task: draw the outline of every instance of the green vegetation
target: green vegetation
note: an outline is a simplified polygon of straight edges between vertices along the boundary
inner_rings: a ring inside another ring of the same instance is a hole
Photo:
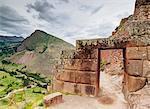
[[[27,50],[30,51],[36,51],[40,53],[42,53],[50,46],[54,47],[58,45],[59,44],[64,44],[63,48],[64,46],[65,48],[65,46],[69,48],[72,47],[73,49],[73,45],[70,44],[64,41],[63,40],[56,37],[52,35],[46,33],[46,32],[39,30],[37,30],[33,33],[32,33],[30,37],[26,38],[18,48],[19,51]],[[62,47],[61,45],[60,47]]]
[[[15,52],[16,46],[18,46],[18,43],[15,43],[11,44],[13,43],[8,44],[4,45],[6,44],[2,45],[4,44],[0,42],[0,60],[1,60],[6,57],[8,57],[14,54]]]
[[[105,60],[101,60],[100,67],[100,71],[104,71],[105,69],[105,67],[107,63]]]
[[[33,109],[38,106],[39,107],[43,106],[43,96],[48,93],[46,91],[47,85],[51,83],[49,76],[54,73],[56,65],[59,63],[60,55],[61,51],[65,49],[74,49],[74,46],[58,38],[39,30],[36,30],[35,32],[31,34],[32,35],[23,40],[22,38],[18,39],[18,37],[0,37],[0,109]],[[22,64],[14,64],[17,63],[24,63],[24,65]],[[43,74],[47,75],[47,77],[46,78]]]
[[[15,109],[19,108],[26,109],[33,109],[34,106],[43,106],[43,95],[44,97],[47,92],[46,89],[47,84],[51,81],[47,78],[37,73],[33,73],[27,70],[25,65],[20,65],[8,62],[5,60],[0,63],[0,109],[6,109],[4,108],[11,109]],[[8,98],[7,95],[11,93],[11,94]],[[13,93],[11,92],[15,91],[17,92]]]
[[[17,108],[26,109],[35,109],[33,108],[38,106],[39,107],[43,106],[43,98],[45,95],[46,94],[42,92],[46,92],[46,89],[39,87],[33,87],[35,88],[30,88],[26,90],[18,92],[14,94],[10,97],[6,99],[0,100],[0,109],[19,109]],[[41,93],[39,93],[33,92],[36,90],[41,91]]]
[[[5,59],[3,58],[8,57],[12,55],[16,52],[17,47],[22,43],[20,42],[24,39],[22,37],[8,36],[0,36],[0,60]]]

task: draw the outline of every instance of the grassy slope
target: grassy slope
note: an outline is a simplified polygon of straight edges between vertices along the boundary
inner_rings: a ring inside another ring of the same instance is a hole
[[[29,84],[34,84],[38,85],[37,83],[46,82],[50,82],[46,80],[46,78],[41,75],[32,73],[27,71],[24,65],[10,64],[0,64],[0,98],[2,98],[12,91],[15,90],[22,88],[28,85],[23,83],[25,83],[25,79],[29,81]],[[0,109],[15,109],[20,108],[29,109],[33,109],[34,106],[43,105],[41,104],[42,102],[43,96],[45,96],[45,93],[42,92],[46,92],[46,89],[42,87],[39,85],[39,86],[32,88],[28,88],[28,89],[24,91],[18,92],[14,94],[8,98],[1,100],[0,101]],[[30,81],[31,80],[33,81]]]

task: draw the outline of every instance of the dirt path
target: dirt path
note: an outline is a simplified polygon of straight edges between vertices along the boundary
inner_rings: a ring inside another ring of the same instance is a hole
[[[27,90],[27,87],[25,87],[20,89],[14,90],[12,91],[5,96],[6,97],[0,98],[0,100],[1,100],[9,98],[9,97],[18,92],[24,91]],[[37,86],[31,86],[32,88]]]
[[[6,95],[5,97],[1,98],[0,99],[1,100],[9,98],[12,94],[22,91],[26,90],[26,88],[22,88],[20,89],[14,90]]]

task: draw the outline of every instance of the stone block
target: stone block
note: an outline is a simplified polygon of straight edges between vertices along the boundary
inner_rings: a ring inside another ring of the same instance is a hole
[[[142,76],[143,70],[143,61],[141,60],[127,60],[126,63],[127,61],[126,66],[126,70],[128,74],[135,76]]]
[[[113,49],[109,50],[101,50],[101,60],[106,62],[107,63],[115,64],[116,63],[121,61],[122,63],[123,61],[123,50],[121,49]]]
[[[142,60],[147,59],[147,54],[148,56],[147,52],[147,48],[145,47],[127,47],[126,50],[126,58],[129,59],[141,59]]]
[[[63,92],[67,92],[73,94],[89,95],[93,95],[94,96],[96,92],[96,89],[94,85],[84,84],[78,84],[74,83],[64,82],[64,87]]]
[[[146,78],[141,77],[129,76],[127,73],[125,76],[125,80],[126,90],[129,92],[135,92],[143,88],[146,84]]]
[[[65,59],[63,63],[64,65],[64,69],[77,70],[81,70],[92,71],[96,71],[97,69],[97,59]]]
[[[82,71],[78,71],[76,74],[76,83],[89,84],[93,85],[96,84],[96,72]]]
[[[95,49],[90,46],[87,47],[87,46],[83,49],[78,49],[77,52],[77,56],[76,54],[75,59],[97,59],[98,57],[98,49]]]
[[[150,46],[147,47],[148,53],[148,60],[150,60]]]
[[[64,85],[63,92],[67,92],[70,93],[75,94],[75,91],[76,83],[64,82]]]
[[[53,86],[53,90],[56,91],[62,91],[64,86],[64,82],[63,81],[55,80],[54,81]]]
[[[53,93],[44,97],[44,103],[46,107],[52,106],[53,105],[58,104],[63,102],[63,95],[59,92],[55,93]]]
[[[81,90],[81,94],[85,95],[89,95],[90,97],[90,95],[95,96],[96,94],[96,87],[93,85],[84,84],[80,84]]]
[[[143,62],[143,76],[147,78],[150,78],[150,61],[147,61],[147,60]]]
[[[75,78],[76,72],[75,70],[61,70],[57,72],[61,72],[62,73],[58,73],[56,76],[56,79],[59,80],[65,81],[68,82],[75,82]]]

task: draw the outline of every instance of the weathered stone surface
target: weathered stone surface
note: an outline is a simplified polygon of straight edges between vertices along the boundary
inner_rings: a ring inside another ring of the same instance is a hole
[[[96,80],[96,72],[82,71],[78,71],[76,74],[76,83],[80,83],[87,84],[95,85],[97,81]]]
[[[106,61],[108,63],[112,63],[113,64],[117,62],[118,61],[122,61],[123,59],[123,49],[109,49],[105,50],[101,50],[101,59]]]
[[[147,78],[148,85],[150,85],[150,78]]]
[[[78,52],[78,56],[77,54],[76,57],[78,59],[97,59],[98,57],[98,49],[92,48],[91,50],[91,46],[88,47],[87,45],[86,49],[85,49],[80,50],[79,48]]]
[[[64,87],[64,82],[63,81],[55,80],[54,81],[53,86],[53,90],[56,91],[62,91]]]
[[[55,93],[48,95],[44,97],[44,103],[46,107],[47,107],[57,104],[62,103],[63,99],[63,95],[59,92]]]
[[[148,60],[150,60],[150,46],[147,47],[148,53]]]
[[[58,73],[56,76],[56,79],[59,80],[66,82],[78,83],[89,84],[93,85],[96,84],[96,74],[97,72],[86,71],[82,71],[68,70],[63,70],[62,73]]]
[[[74,83],[64,82],[64,87],[63,92],[66,92],[74,94],[88,95],[93,95],[94,96],[95,95],[96,87],[94,85],[84,84],[78,84]]]
[[[77,70],[82,70],[93,71],[97,71],[97,59],[65,59],[63,60],[64,68],[64,69]]]
[[[143,61],[141,60],[128,60],[127,62],[126,69],[127,73],[131,75],[138,76],[142,76],[143,72]]]
[[[143,88],[146,84],[146,78],[140,77],[129,76],[127,73],[125,76],[125,86],[127,91],[130,92],[134,92],[139,90]]]
[[[147,59],[147,48],[145,47],[127,47],[126,50],[126,58],[129,59],[139,59],[144,60],[142,59]]]
[[[103,68],[104,66],[104,71],[109,74],[111,75],[115,75],[119,74],[117,75],[124,73],[124,69],[123,54],[123,49],[110,49],[106,50],[101,50],[101,56],[100,54],[101,59],[101,63],[105,64],[104,65]]]
[[[148,85],[145,86],[145,87],[140,90],[136,92],[129,93],[127,97],[127,102],[128,100],[129,106],[130,108],[128,109],[149,109],[150,107],[150,103],[149,105],[150,99],[150,86]]]
[[[150,19],[149,15],[150,17],[150,11],[149,13],[150,9],[150,6],[146,4],[142,5],[137,7],[139,8],[136,8],[134,15],[135,15],[136,20],[145,20]]]
[[[63,92],[67,92],[70,93],[75,94],[75,89],[76,83],[64,82],[64,85]]]
[[[150,78],[150,61],[144,61],[143,64],[143,76],[147,78]]]
[[[83,84],[79,84],[81,88],[80,91],[81,89],[81,94],[86,95],[91,95],[95,96],[96,92],[96,87],[93,85]]]
[[[76,71],[74,70],[59,70],[61,71],[58,71],[62,73],[58,73],[56,76],[56,79],[59,80],[65,81],[68,82],[75,82],[76,75]]]

